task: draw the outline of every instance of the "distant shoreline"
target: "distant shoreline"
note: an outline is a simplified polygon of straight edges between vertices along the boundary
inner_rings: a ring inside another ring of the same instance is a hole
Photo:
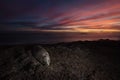
[[[81,40],[75,41],[61,42],[63,41],[59,42],[58,42],[45,43],[44,41],[44,43],[38,42],[34,43],[36,42],[26,43],[21,42],[19,43],[6,43],[0,44],[0,46],[9,46],[22,45],[46,45],[59,44],[65,44],[69,43],[67,44],[72,43],[78,43],[89,42],[87,43],[92,42],[99,42],[97,43],[102,42],[120,42],[120,40],[116,40],[104,39],[101,39],[97,40],[83,40],[85,41]]]

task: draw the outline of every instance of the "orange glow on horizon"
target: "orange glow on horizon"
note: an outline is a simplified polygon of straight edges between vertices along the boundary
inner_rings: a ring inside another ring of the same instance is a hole
[[[110,32],[110,33],[115,32],[120,32],[120,30],[114,29],[76,29],[74,30],[40,30],[38,31],[49,32],[76,32],[89,33],[97,33]]]

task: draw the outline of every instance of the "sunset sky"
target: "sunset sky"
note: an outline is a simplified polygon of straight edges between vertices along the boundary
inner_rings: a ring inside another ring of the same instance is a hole
[[[78,36],[82,36],[83,35],[78,33],[81,33],[86,34],[93,35],[93,33],[101,35],[106,34],[108,34],[116,37],[116,39],[120,39],[120,0],[0,0],[0,31],[6,31],[4,32],[15,31],[25,31],[45,33],[64,33],[75,36],[73,34],[73,33],[77,33],[80,35]]]

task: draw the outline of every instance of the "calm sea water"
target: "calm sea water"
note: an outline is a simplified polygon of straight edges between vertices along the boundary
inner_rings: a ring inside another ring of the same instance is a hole
[[[0,45],[9,44],[28,44],[39,43],[41,44],[46,43],[51,44],[51,43],[66,42],[76,41],[83,40],[81,41],[88,40],[92,40],[107,39],[116,40],[120,40],[120,33],[53,33],[37,32],[1,32],[0,35]]]

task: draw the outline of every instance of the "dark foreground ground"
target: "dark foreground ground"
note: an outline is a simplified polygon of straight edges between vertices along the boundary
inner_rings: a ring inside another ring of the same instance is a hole
[[[16,65],[20,67],[19,64],[22,62],[16,60],[17,56],[15,55],[20,54],[25,54],[30,46],[36,46],[34,45],[27,45],[9,46],[1,46],[0,49],[0,80],[120,80],[120,41],[112,41],[106,40],[108,41],[90,41],[92,42],[86,41],[82,42],[82,41],[77,42],[65,43],[54,44],[46,45],[41,45],[49,52],[51,59],[51,64],[49,67],[45,68],[37,69],[39,68],[34,69],[33,73],[27,69],[31,68],[32,69],[28,64],[24,65],[19,69],[14,69],[15,64]]]

